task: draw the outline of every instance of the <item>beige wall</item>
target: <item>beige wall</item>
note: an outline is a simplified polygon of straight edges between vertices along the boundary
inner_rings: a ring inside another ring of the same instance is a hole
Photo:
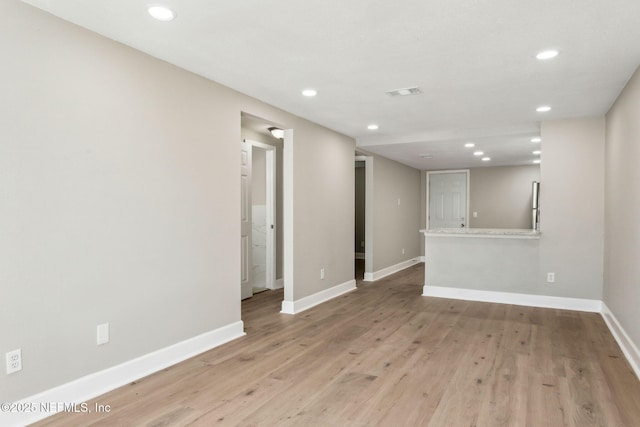
[[[372,161],[367,164],[367,198],[372,200],[367,200],[367,214],[372,216],[372,262],[371,269],[366,265],[367,272],[372,273],[397,264],[401,262],[420,256],[420,208],[421,196],[420,171],[394,161],[378,156],[372,156]],[[401,254],[404,247],[406,254]]]
[[[603,268],[604,201],[604,152],[605,128],[604,117],[595,117],[542,122],[541,131],[544,147],[541,159],[540,226],[541,231],[540,248],[540,282],[544,285],[535,292],[547,295],[601,300],[602,296]],[[546,284],[546,272],[556,272],[556,284]]]
[[[606,196],[604,301],[625,330],[636,347],[640,347],[640,266],[638,259],[640,252],[640,227],[637,222],[640,217],[640,133],[640,69],[638,69],[628,83],[606,117]]]
[[[523,166],[513,166],[474,168],[470,170],[470,213],[469,224],[470,228],[532,228],[532,181],[540,181],[540,169],[538,165],[527,165]],[[477,218],[473,218],[473,212],[477,212]]]
[[[293,254],[291,258],[295,300],[353,279],[354,181],[353,155],[356,142],[348,138],[48,15],[16,0],[1,1],[0,53],[4,59],[0,68],[0,219],[0,281],[4,290],[0,315],[0,355],[19,347],[23,350],[24,370],[9,377],[0,371],[0,402],[22,398],[240,320],[240,186],[239,149],[242,110],[293,130]],[[96,324],[111,323],[111,343],[99,347],[95,345]],[[321,265],[328,271],[322,282],[317,274]]]

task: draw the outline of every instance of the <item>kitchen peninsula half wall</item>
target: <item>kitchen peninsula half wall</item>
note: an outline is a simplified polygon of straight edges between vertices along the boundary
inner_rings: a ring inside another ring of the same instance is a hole
[[[554,285],[547,281],[548,277],[540,271],[540,231],[527,229],[445,228],[441,229],[419,230],[425,235],[425,277],[423,291],[423,296],[503,303],[532,306],[558,308],[586,311],[600,311],[599,301],[551,296],[545,295],[548,286]]]

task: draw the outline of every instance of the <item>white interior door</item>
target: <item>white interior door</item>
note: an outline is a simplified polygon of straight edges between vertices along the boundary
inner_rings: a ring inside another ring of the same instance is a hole
[[[467,190],[468,172],[464,171],[463,172],[445,173],[432,173],[428,174],[428,189],[429,193],[428,208],[429,229],[440,228],[454,228],[467,227]]]
[[[241,140],[241,285],[241,299],[246,299],[253,295],[251,274],[252,268],[252,207],[251,184],[252,160],[252,147],[250,143]]]

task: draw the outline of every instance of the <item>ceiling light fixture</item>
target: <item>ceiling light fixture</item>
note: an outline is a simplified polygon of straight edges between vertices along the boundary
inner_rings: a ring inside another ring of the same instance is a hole
[[[535,137],[530,140],[533,143],[538,143],[542,141],[543,140],[539,137]]]
[[[535,155],[539,155],[541,154],[541,150],[536,150],[531,153]]]
[[[313,97],[317,95],[317,91],[315,89],[311,88],[307,88],[302,91],[302,95],[306,97]]]
[[[545,60],[550,59],[555,57],[560,53],[556,50],[550,49],[551,50],[547,50],[539,52],[536,56],[537,59],[541,60]]]
[[[541,162],[541,160],[539,159],[535,159],[537,160],[533,160],[533,164],[540,164]]]
[[[284,137],[284,130],[281,129],[276,127],[269,127],[268,130],[274,138],[283,139]]]
[[[409,88],[404,88],[386,91],[387,94],[393,97],[400,96],[404,96],[420,94],[422,93],[421,89],[418,87],[407,87]]]
[[[485,153],[482,151],[476,151],[472,154],[475,156],[481,156]]]
[[[370,130],[378,130],[379,128],[380,127],[376,124],[370,124],[366,127]]]
[[[549,106],[540,106],[536,108],[537,113],[538,112],[547,112],[551,110],[551,107]]]
[[[164,6],[156,5],[152,5],[148,7],[148,13],[155,19],[160,21],[167,22],[171,21],[176,18],[176,13],[172,10]]]
[[[465,144],[464,147],[468,148],[472,148],[475,147],[475,144],[471,142],[469,142]]]
[[[489,161],[492,159],[489,157],[484,157],[480,160],[485,161]]]

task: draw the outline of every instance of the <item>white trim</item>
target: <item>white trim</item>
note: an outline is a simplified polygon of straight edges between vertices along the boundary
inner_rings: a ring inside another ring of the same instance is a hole
[[[603,301],[601,315],[622,351],[638,378],[640,379],[640,351],[616,318],[613,313]]]
[[[430,203],[429,196],[430,198],[429,189],[429,181],[430,175],[440,174],[455,173],[465,173],[467,178],[466,193],[466,227],[469,228],[470,226],[470,218],[469,214],[470,210],[470,169],[460,169],[458,170],[429,171],[427,171],[426,176],[426,205],[425,209],[426,215],[425,222],[427,231],[429,228],[429,207]]]
[[[418,262],[425,263],[426,258],[424,257],[426,256],[419,256],[421,257],[417,257],[418,261]]]
[[[356,252],[355,255],[355,259],[365,259],[366,255],[364,252]]]
[[[294,284],[293,282],[294,274],[294,152],[294,133],[293,129],[285,129],[283,145],[283,249],[283,260],[284,300],[292,300]]]
[[[420,262],[421,257],[417,257],[410,259],[374,272],[365,272],[363,281],[375,281],[405,269]]]
[[[276,200],[277,195],[276,176],[277,161],[276,158],[276,150],[273,146],[266,151],[266,195],[267,209],[266,222],[267,226],[266,235],[266,249],[267,247],[266,260],[267,267],[266,276],[266,288],[275,289],[276,273]]]
[[[602,302],[598,300],[585,299],[527,294],[479,290],[459,288],[441,287],[437,286],[425,285],[423,288],[423,296],[455,299],[472,301],[498,303],[547,308],[592,312],[601,313],[602,306]]]
[[[282,289],[284,286],[284,279],[282,278],[279,279],[276,279],[273,290],[274,289]]]
[[[26,405],[53,402],[80,404],[122,386],[171,366],[216,347],[245,335],[242,320],[191,338],[104,370],[86,376],[21,400],[15,403]],[[22,426],[41,420],[54,414],[55,412],[22,412],[0,412],[0,425],[7,426]]]
[[[526,234],[493,234],[485,233],[485,234],[476,232],[468,233],[458,233],[454,232],[450,233],[440,232],[433,232],[429,230],[425,231],[425,236],[430,238],[433,237],[444,237],[467,238],[478,238],[501,239],[519,239],[540,240],[540,233],[532,234],[534,233]]]
[[[290,301],[286,300],[282,302],[282,308],[281,313],[288,314],[296,314],[344,294],[356,290],[356,281],[353,279],[344,283],[300,299],[296,301]]]
[[[371,271],[373,268],[374,244],[375,236],[374,228],[375,220],[375,209],[374,202],[375,198],[374,183],[374,158],[371,156],[366,156],[365,165],[365,271]]]

